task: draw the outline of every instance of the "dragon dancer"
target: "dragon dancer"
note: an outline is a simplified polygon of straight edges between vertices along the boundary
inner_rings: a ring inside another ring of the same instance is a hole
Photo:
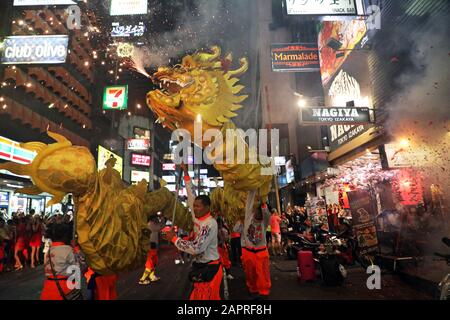
[[[220,289],[223,273],[220,257],[218,253],[218,228],[216,220],[212,217],[210,209],[211,201],[208,196],[202,195],[195,197],[192,188],[192,184],[186,166],[182,164],[188,199],[189,208],[191,209],[192,217],[194,224],[194,234],[195,238],[191,241],[179,239],[172,230],[167,233],[167,238],[181,251],[191,254],[194,262],[189,277],[193,284],[193,289],[190,295],[190,300],[220,300]]]

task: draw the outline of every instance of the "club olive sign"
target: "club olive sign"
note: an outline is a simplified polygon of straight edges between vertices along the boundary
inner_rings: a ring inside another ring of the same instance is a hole
[[[32,36],[12,36],[6,37],[3,43],[0,47],[0,60],[1,64],[58,64],[65,63],[67,57],[68,41],[69,39],[67,35],[60,35],[38,36],[34,35]]]

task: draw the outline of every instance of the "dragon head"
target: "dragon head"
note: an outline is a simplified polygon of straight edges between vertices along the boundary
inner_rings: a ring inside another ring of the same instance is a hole
[[[161,67],[153,76],[153,82],[161,88],[147,93],[147,104],[151,108],[158,118],[157,122],[172,130],[180,128],[188,130],[192,135],[195,121],[201,117],[204,131],[210,128],[219,128],[238,114],[233,112],[243,107],[239,104],[246,99],[246,95],[237,95],[245,86],[235,84],[240,80],[236,77],[248,70],[248,62],[246,58],[240,59],[241,66],[236,70],[229,70],[228,68],[232,61],[232,55],[228,54],[225,58],[221,58],[221,49],[216,46],[211,48],[211,53],[201,52],[186,56],[182,59],[182,63],[171,67]]]

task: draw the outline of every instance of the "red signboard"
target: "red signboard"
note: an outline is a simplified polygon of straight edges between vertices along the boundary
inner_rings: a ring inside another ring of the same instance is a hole
[[[394,193],[401,204],[405,206],[416,206],[420,203],[423,203],[423,194],[422,177],[417,171],[404,169],[398,171],[396,177],[392,182],[393,189]]]
[[[133,165],[149,167],[151,166],[151,156],[148,155],[132,154],[131,164]]]

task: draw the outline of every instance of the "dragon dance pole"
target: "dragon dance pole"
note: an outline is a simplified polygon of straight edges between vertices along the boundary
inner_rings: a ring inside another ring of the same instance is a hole
[[[176,207],[177,205],[179,190],[181,182],[182,172],[179,172],[178,182],[176,188],[175,198],[174,201],[174,205],[172,219],[172,229],[175,225]]]
[[[281,213],[281,208],[279,195],[278,184],[278,174],[277,172],[274,176],[274,180],[275,190],[277,205],[277,211],[280,215]],[[268,88],[266,84],[265,89],[266,97],[267,110],[268,112],[269,128],[270,132],[272,130],[271,111],[269,99],[269,97]],[[271,148],[272,150],[272,145]]]

